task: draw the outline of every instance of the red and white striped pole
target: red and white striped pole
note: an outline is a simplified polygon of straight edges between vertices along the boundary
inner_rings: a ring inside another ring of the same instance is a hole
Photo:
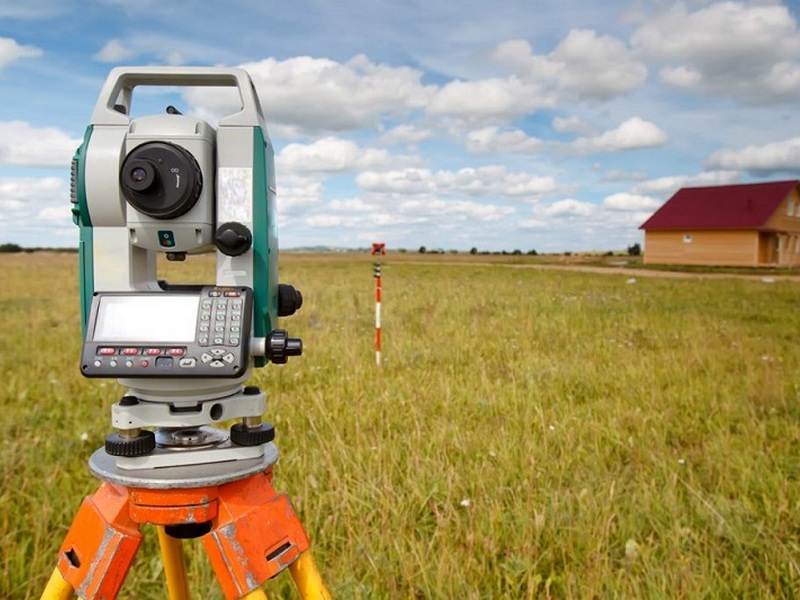
[[[376,357],[376,365],[380,366],[381,362],[381,264],[376,262],[374,265],[374,276],[376,283],[376,297],[375,320],[376,341],[375,345]],[[372,243],[372,255],[385,255],[385,243]]]
[[[375,341],[376,361],[376,365],[380,366],[381,362],[381,267],[380,263],[374,263],[374,276],[376,283],[376,296],[375,319],[376,343]]]

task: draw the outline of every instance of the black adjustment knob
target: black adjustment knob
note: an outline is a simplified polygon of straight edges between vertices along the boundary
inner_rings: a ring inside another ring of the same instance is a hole
[[[288,284],[279,284],[278,289],[278,316],[281,317],[291,316],[302,307],[303,299],[302,295],[299,290]]]
[[[274,426],[270,423],[263,423],[256,427],[251,428],[246,426],[242,423],[237,423],[232,426],[230,430],[231,440],[234,444],[241,446],[258,446],[273,441],[275,434]]]
[[[302,353],[302,340],[298,338],[289,338],[286,330],[273,330],[268,336],[266,340],[266,357],[272,362],[276,364],[285,364],[290,356],[300,356]]]
[[[148,454],[156,448],[156,442],[154,432],[147,430],[142,430],[135,436],[122,435],[118,432],[107,435],[105,442],[105,449],[108,454],[113,456],[132,457],[140,456]]]
[[[238,256],[243,254],[249,250],[252,244],[252,234],[246,226],[237,222],[229,222],[221,225],[217,228],[215,235],[215,243],[219,251],[229,256]]]

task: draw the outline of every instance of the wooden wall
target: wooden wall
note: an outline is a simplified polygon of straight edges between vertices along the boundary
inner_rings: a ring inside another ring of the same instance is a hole
[[[726,231],[645,231],[644,264],[665,264],[737,266],[755,266],[759,264],[759,232],[742,230]]]

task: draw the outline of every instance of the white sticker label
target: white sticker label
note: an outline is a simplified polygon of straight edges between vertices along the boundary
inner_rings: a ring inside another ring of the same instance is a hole
[[[238,222],[248,224],[252,223],[252,192],[253,182],[252,168],[245,167],[218,168],[217,179],[218,202],[217,207],[217,224],[228,222]]]

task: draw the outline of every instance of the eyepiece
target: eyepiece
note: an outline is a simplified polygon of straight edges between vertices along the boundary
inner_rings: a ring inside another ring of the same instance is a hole
[[[138,193],[143,193],[156,182],[156,170],[152,164],[144,160],[133,160],[121,174],[123,189],[127,188]]]
[[[141,167],[135,167],[131,172],[131,178],[134,182],[138,183],[144,181],[147,175],[147,171]]]

